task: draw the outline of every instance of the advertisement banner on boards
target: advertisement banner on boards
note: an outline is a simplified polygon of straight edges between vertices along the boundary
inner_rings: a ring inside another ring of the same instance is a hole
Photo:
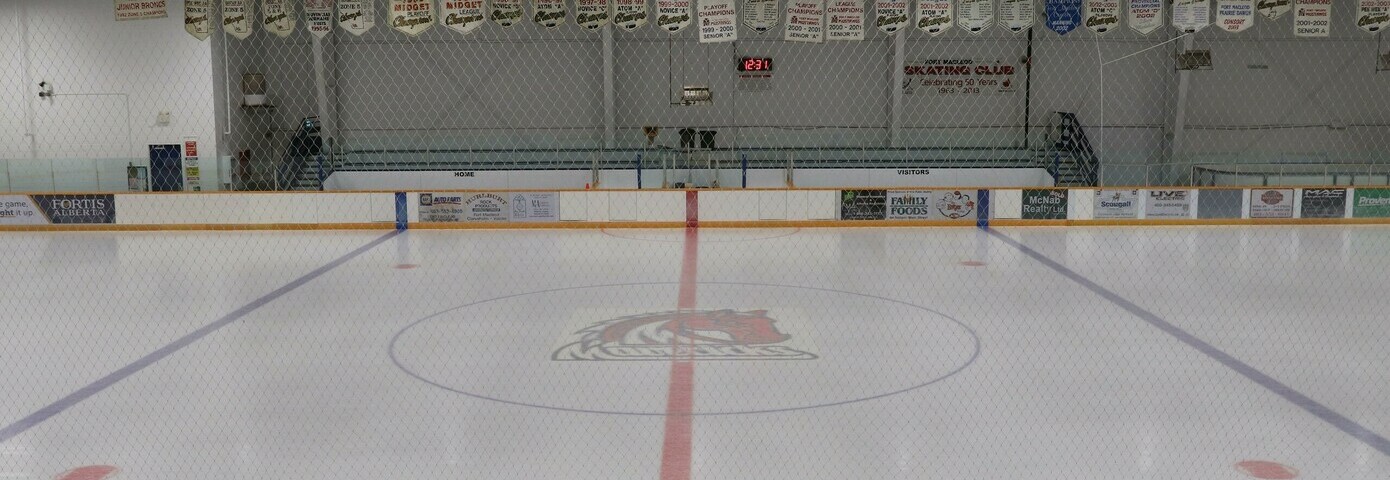
[[[699,43],[720,43],[736,41],[738,36],[737,10],[733,0],[699,0],[698,4],[699,26]]]
[[[1001,59],[971,58],[938,58],[912,61],[908,61],[905,66],[906,80],[904,84],[904,93],[909,95],[952,96],[1002,95],[1012,94],[1018,91],[1018,83],[1015,78],[1020,69],[1012,63]]]
[[[575,0],[576,16],[576,24],[585,29],[590,30],[598,30],[609,24],[611,20],[611,9],[609,0]]]
[[[1347,188],[1326,188],[1314,189],[1303,189],[1301,198],[1300,217],[1305,218],[1344,218],[1347,210]]]
[[[228,34],[241,40],[248,38],[252,33],[254,13],[254,0],[223,0],[222,9],[222,20],[224,31]]]
[[[959,0],[959,9],[957,22],[962,29],[972,34],[979,34],[988,29],[994,22],[994,0]]]
[[[262,9],[262,22],[265,30],[281,38],[286,38],[293,32],[297,24],[297,15],[293,4],[288,0],[263,0]]]
[[[553,28],[565,23],[568,14],[566,0],[533,0],[532,7],[532,21],[538,25],[548,28]]]
[[[185,31],[199,40],[206,40],[211,35],[211,24],[212,0],[185,0],[184,6],[185,22]]]
[[[99,224],[113,224],[116,220],[114,194],[46,194],[44,195],[0,195],[0,225]]]
[[[1355,193],[1355,200],[1353,210],[1353,216],[1357,218],[1385,218],[1390,217],[1390,188],[1356,188]]]
[[[1044,5],[1047,28],[1060,35],[1065,35],[1077,28],[1082,23],[1082,0],[1047,0]]]
[[[886,204],[887,190],[845,190],[841,192],[840,220],[882,220],[886,218]]]
[[[1294,218],[1294,189],[1251,189],[1250,194],[1250,205],[1249,218]]]
[[[334,23],[333,19],[334,15],[334,0],[305,0],[305,18],[308,31],[314,36],[318,38],[324,38],[332,31]]]
[[[1286,13],[1292,10],[1292,4],[1293,0],[1257,0],[1256,8],[1259,13],[1270,20],[1276,20]]]
[[[1211,13],[1210,0],[1173,0],[1172,25],[1181,32],[1197,32],[1210,24]]]
[[[1149,190],[1146,195],[1147,201],[1145,208],[1145,218],[1191,218],[1191,192],[1187,190]]]
[[[338,0],[337,22],[339,27],[356,36],[360,36],[374,27],[376,13],[375,0]]]
[[[447,223],[464,221],[465,215],[463,196],[458,193],[419,193],[419,217],[421,222]]]
[[[950,29],[954,24],[954,0],[918,0],[917,27],[932,36],[940,35]]]
[[[1000,24],[1011,32],[1018,33],[1026,30],[1034,25],[1036,20],[1036,15],[1035,0],[1001,0],[998,15]]]
[[[878,29],[883,32],[889,34],[893,34],[904,28],[906,28],[910,19],[909,6],[909,0],[875,0],[875,21]]]
[[[827,22],[826,27],[826,36],[829,41],[859,41],[865,39],[865,28],[864,24],[866,13],[864,0],[826,0],[829,2],[826,9]]]
[[[1054,189],[1023,189],[1022,218],[1036,220],[1058,220],[1067,218],[1068,202],[1068,190]]]
[[[418,36],[431,28],[436,22],[436,11],[433,0],[390,0],[389,19],[392,28],[402,33],[412,36]]]
[[[784,34],[784,41],[812,43],[823,43],[825,31],[824,27],[825,13],[825,0],[788,0],[786,12],[787,18]]]
[[[691,21],[691,0],[656,0],[657,14],[656,26],[672,34],[679,32],[688,26]]]
[[[511,195],[511,213],[510,220],[514,222],[550,222],[559,221],[559,198],[557,192],[516,192]]]
[[[1139,191],[1135,189],[1121,190],[1111,190],[1103,189],[1095,192],[1096,196],[1094,200],[1094,218],[1101,219],[1130,219],[1137,218],[1138,212]]]
[[[973,197],[974,191],[962,191],[958,190],[936,191],[918,190],[920,191],[890,191],[887,195],[887,219],[894,220],[964,220],[976,218],[976,203]]]
[[[1358,10],[1356,15],[1358,28],[1369,33],[1376,33],[1380,32],[1390,25],[1390,0],[1359,0],[1358,5]]]
[[[1163,0],[1128,0],[1128,21],[1131,29],[1142,35],[1147,35],[1159,29],[1164,23]]]
[[[1299,37],[1318,38],[1330,36],[1330,19],[1333,0],[1296,0],[1294,23],[1295,36]]]
[[[524,7],[521,0],[491,0],[489,19],[494,23],[502,27],[510,27],[520,22],[525,16]]]
[[[117,0],[114,2],[115,10],[115,21],[126,21],[143,20],[163,18],[167,17],[167,0]]]
[[[511,220],[512,211],[510,202],[506,193],[450,193],[420,193],[419,198],[419,206],[420,222],[507,222]],[[551,213],[556,210],[551,208]]]
[[[485,8],[486,0],[440,0],[440,10],[439,17],[443,26],[449,29],[462,34],[468,34],[474,31],[484,23],[486,18]]]
[[[1255,15],[1255,0],[1216,0],[1216,25],[1227,32],[1236,33],[1242,32],[1254,25]]]
[[[743,12],[743,24],[756,33],[761,34],[771,30],[777,25],[780,14],[778,7],[778,0],[745,0]]]
[[[634,31],[644,26],[648,23],[649,16],[647,0],[614,0],[614,12],[613,23],[624,30],[629,31]]]
[[[1239,190],[1200,190],[1197,200],[1198,210],[1198,218],[1205,219],[1228,219],[1241,218],[1242,200],[1243,191]]]
[[[1085,0],[1084,7],[1084,21],[1087,28],[1097,35],[1103,35],[1119,27],[1120,23],[1120,0]]]

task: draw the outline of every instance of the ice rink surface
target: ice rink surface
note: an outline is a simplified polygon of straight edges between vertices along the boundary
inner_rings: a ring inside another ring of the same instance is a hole
[[[119,233],[0,234],[2,293],[0,300],[0,479],[49,479],[78,467],[109,465],[131,479],[676,479],[1104,479],[1390,479],[1390,294],[1390,228],[1304,227],[1021,228],[518,231]]]

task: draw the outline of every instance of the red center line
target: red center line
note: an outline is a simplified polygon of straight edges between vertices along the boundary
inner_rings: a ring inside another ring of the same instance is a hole
[[[693,351],[687,346],[676,343],[681,336],[673,336],[673,347],[660,475],[660,480],[687,480],[691,479],[694,372]],[[696,287],[698,256],[698,197],[696,191],[687,191],[686,196],[686,228],[678,300],[678,311],[693,311],[696,304]]]

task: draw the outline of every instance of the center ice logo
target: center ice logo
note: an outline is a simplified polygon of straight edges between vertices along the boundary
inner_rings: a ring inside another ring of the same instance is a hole
[[[571,334],[564,344],[552,354],[552,360],[669,360],[674,357],[701,360],[808,360],[818,358],[814,353],[791,345],[793,336],[780,330],[775,319],[768,316],[766,310],[740,311],[725,309],[716,310],[674,311],[626,316],[598,322]]]

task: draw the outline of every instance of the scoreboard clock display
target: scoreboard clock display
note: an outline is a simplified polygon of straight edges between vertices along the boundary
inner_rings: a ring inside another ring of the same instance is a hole
[[[773,69],[773,60],[768,57],[741,57],[738,62],[737,69],[738,72],[744,72],[755,73],[760,72],[771,73]]]

